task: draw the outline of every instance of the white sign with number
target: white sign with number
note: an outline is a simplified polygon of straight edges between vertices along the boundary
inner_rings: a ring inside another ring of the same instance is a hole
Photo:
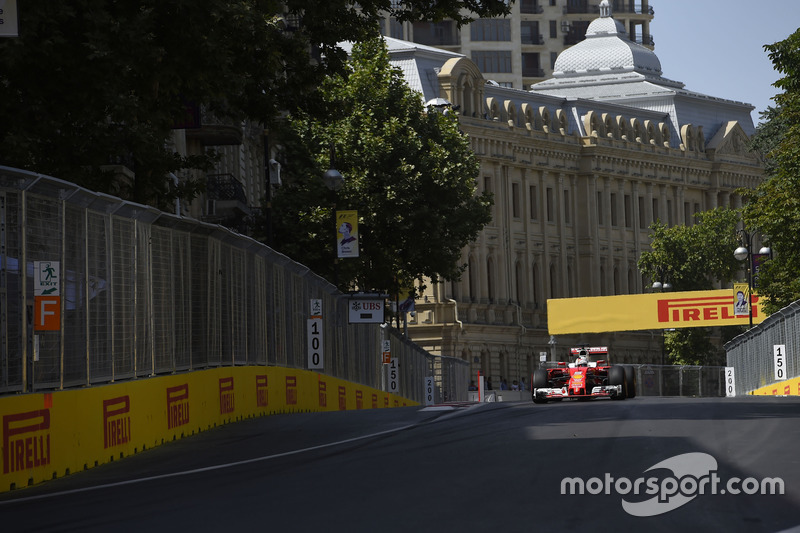
[[[307,319],[308,369],[323,369],[323,330],[321,318],[311,318]]]
[[[400,389],[399,384],[400,384],[399,373],[398,359],[394,356],[390,361],[388,368],[389,376],[388,387],[388,392],[395,394],[399,394]]]
[[[547,352],[539,352],[540,362],[546,362],[547,360]]]
[[[786,363],[786,350],[785,345],[773,345],[774,361],[774,380],[787,380]]]
[[[425,405],[429,406],[435,404],[434,398],[435,394],[434,377],[425,377]]]
[[[726,397],[736,397],[735,382],[735,374],[734,367],[724,367],[725,377],[725,383]]]

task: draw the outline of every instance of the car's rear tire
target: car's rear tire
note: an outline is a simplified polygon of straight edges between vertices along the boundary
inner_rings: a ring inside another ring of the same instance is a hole
[[[546,369],[536,369],[533,374],[532,383],[532,399],[534,403],[546,403],[548,399],[537,397],[536,389],[541,388],[548,388],[548,374]]]
[[[626,385],[627,391],[626,397],[630,399],[635,398],[636,394],[636,369],[632,366],[626,366],[624,368]]]
[[[625,370],[623,366],[611,366],[608,371],[608,379],[609,385],[614,386],[622,385],[622,393],[612,397],[612,399],[622,400],[626,398],[627,388]]]

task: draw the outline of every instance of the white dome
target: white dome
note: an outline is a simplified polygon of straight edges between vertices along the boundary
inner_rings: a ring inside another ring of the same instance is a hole
[[[593,71],[607,72],[612,71],[635,71],[640,73],[660,76],[662,72],[660,62],[654,52],[645,47],[630,41],[622,23],[609,16],[601,16],[588,26],[585,40],[567,49],[560,54],[555,62],[553,76],[557,78],[586,74]]]

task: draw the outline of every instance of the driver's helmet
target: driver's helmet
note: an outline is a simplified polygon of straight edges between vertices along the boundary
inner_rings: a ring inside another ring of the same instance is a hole
[[[580,350],[579,355],[575,362],[576,366],[588,366],[588,355],[586,351],[587,350]]]

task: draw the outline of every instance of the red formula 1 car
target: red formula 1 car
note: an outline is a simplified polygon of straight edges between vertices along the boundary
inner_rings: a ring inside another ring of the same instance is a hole
[[[556,367],[535,369],[532,380],[532,400],[536,403],[545,403],[549,400],[560,400],[564,398],[585,399],[600,397],[608,397],[619,400],[636,397],[635,369],[631,366],[609,365],[606,359],[608,352],[607,347],[591,347],[589,348],[571,348],[571,354],[576,357],[575,363],[558,362]],[[603,358],[591,361],[590,356]]]

